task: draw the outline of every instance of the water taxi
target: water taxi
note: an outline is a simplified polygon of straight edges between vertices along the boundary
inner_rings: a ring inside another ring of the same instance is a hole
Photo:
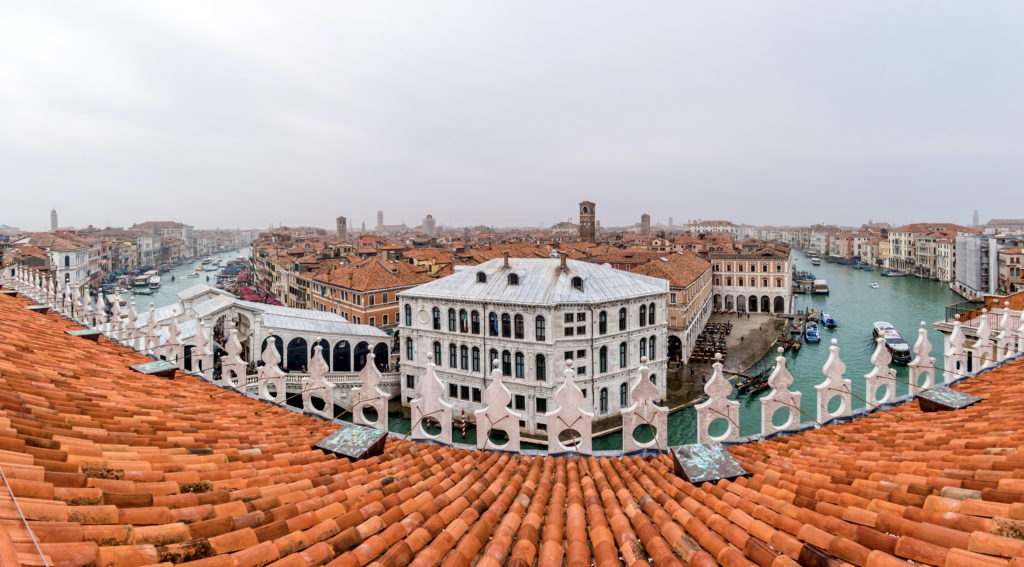
[[[827,312],[822,311],[820,317],[821,322],[823,323],[826,328],[832,329],[837,326],[837,322],[834,317]]]
[[[813,294],[829,294],[829,290],[828,285],[826,280],[822,279],[814,280]]]
[[[148,287],[151,289],[158,289],[161,284],[161,277],[158,275],[152,275],[148,280]]]
[[[870,287],[876,289],[880,288],[880,284],[877,282],[871,282]]]
[[[807,342],[812,343],[818,343],[820,340],[820,332],[816,323],[812,321],[808,321],[805,327],[804,337]]]
[[[904,273],[903,273],[893,270],[889,270],[882,272],[881,276],[888,277],[904,277],[908,275]]]
[[[910,346],[891,323],[883,321],[878,321],[873,324],[873,337],[877,338],[881,337],[885,339],[887,349],[890,353],[895,364],[904,365],[908,364],[911,360],[910,351]]]
[[[819,265],[822,263],[821,262],[820,258],[816,257],[812,257],[811,260],[812,265]]]
[[[186,277],[189,278],[198,278],[199,276],[199,274],[195,272],[192,273],[187,275]]]

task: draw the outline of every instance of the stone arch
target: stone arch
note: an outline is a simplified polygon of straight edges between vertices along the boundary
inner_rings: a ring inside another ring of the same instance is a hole
[[[668,335],[668,349],[667,353],[669,361],[681,360],[683,348],[681,339],[674,335]]]
[[[283,351],[283,340],[279,336],[275,335],[271,335],[264,339],[261,345],[260,352],[262,353],[266,348],[268,342],[272,339],[277,339],[274,342],[278,353],[278,357],[283,361],[279,363],[279,368],[284,369],[284,365],[283,360],[284,360]],[[258,365],[263,365],[262,361],[260,361]]]
[[[756,312],[759,310],[757,309],[758,305],[757,296],[753,295],[748,298],[748,311],[752,312]]]
[[[308,358],[309,348],[306,339],[302,337],[297,337],[292,339],[288,342],[285,366],[289,372],[299,372],[308,367]]]
[[[742,311],[746,309],[746,296],[741,294],[737,295],[735,300],[736,302],[736,308],[738,311]]]
[[[734,310],[735,301],[733,295],[726,295],[724,299],[724,308],[726,311],[730,311]]]
[[[713,296],[713,300],[714,310],[718,311],[723,309],[723,302],[721,294],[716,294]]]
[[[783,297],[779,296],[774,298],[774,306],[773,313],[785,313],[786,309],[785,308],[785,301]]]
[[[368,343],[364,341],[361,341],[355,346],[353,371],[357,372],[362,370],[366,363],[367,354],[371,353]]]
[[[761,297],[760,307],[760,311],[766,313],[770,313],[771,309],[770,298],[766,295]]]
[[[334,372],[352,372],[351,348],[347,340],[339,340],[334,346],[332,360],[332,368]]]
[[[374,363],[377,369],[381,372],[385,372],[388,370],[389,358],[389,352],[388,345],[383,342],[376,344],[373,349]]]

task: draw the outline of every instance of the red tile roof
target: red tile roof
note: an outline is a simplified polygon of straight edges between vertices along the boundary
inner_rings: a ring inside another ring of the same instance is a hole
[[[167,380],[135,374],[126,367],[146,358],[103,339],[97,344],[63,334],[72,324],[53,313],[44,315],[23,310],[24,298],[1,296],[0,307],[0,463],[8,484],[0,488],[0,560],[5,565],[33,565],[34,549],[6,491],[12,490],[51,566],[177,564],[204,566],[517,565],[844,565],[879,566],[916,564],[1021,566],[1024,553],[1024,386],[1022,362],[1014,363],[957,386],[984,399],[962,411],[923,413],[912,403],[841,425],[729,448],[752,476],[694,486],[673,474],[669,457],[551,458],[492,453],[388,439],[383,455],[352,463],[308,448],[332,429],[327,423],[245,398],[187,376]]]

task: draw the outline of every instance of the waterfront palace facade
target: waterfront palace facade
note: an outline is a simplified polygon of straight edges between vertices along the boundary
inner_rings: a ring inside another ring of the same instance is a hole
[[[715,252],[708,254],[714,270],[713,303],[715,311],[760,313],[773,314],[794,313],[794,296],[792,288],[791,249],[788,245],[777,243],[759,243],[752,240],[740,250]]]
[[[406,405],[415,398],[417,381],[423,377],[430,354],[456,416],[482,408],[482,392],[490,384],[491,361],[498,360],[505,384],[512,393],[511,409],[521,413],[520,427],[528,433],[543,435],[547,428],[545,413],[555,410],[554,391],[563,383],[564,360],[573,359],[577,384],[587,397],[583,407],[599,419],[619,414],[621,409],[630,405],[631,382],[638,376],[642,357],[649,357],[650,377],[664,399],[667,362],[667,307],[668,281],[567,258],[505,258],[457,269],[455,274],[399,293],[402,315],[400,330],[402,379],[401,402]]]

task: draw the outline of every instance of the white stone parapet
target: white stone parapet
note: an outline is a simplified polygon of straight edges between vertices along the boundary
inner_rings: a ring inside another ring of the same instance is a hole
[[[333,410],[335,385],[326,380],[325,376],[329,369],[327,363],[324,359],[323,348],[320,344],[315,344],[312,358],[309,362],[309,376],[303,381],[301,394],[303,411],[307,413],[314,414],[329,420],[334,418]],[[314,396],[319,397],[324,403],[323,410],[317,410],[312,402]],[[371,353],[367,358],[367,366],[372,365]],[[319,337],[316,342],[319,343]]]
[[[435,441],[450,445],[452,441],[452,405],[444,400],[444,386],[438,378],[435,371],[435,366],[432,355],[428,354],[427,359],[426,371],[416,390],[420,397],[410,401],[412,426],[410,438],[414,440],[424,440]],[[439,425],[441,431],[434,436],[426,431],[426,420],[435,420]]]
[[[965,346],[966,340],[959,317],[958,315],[949,338],[949,348],[944,354],[944,382],[951,383],[963,375],[967,374],[966,362],[967,358],[967,354]]]
[[[622,410],[623,425],[622,430],[623,453],[625,453],[651,448],[655,448],[660,451],[668,450],[667,432],[668,408],[656,405],[659,395],[658,388],[649,380],[650,370],[647,365],[647,357],[642,357],[641,362],[640,373],[636,380],[630,387],[630,394],[633,404]],[[650,441],[644,442],[637,441],[634,436],[636,429],[644,425],[649,425],[654,431],[654,436]]]
[[[836,339],[832,339],[829,356],[822,370],[825,377],[824,382],[815,386],[817,398],[817,422],[822,425],[836,418],[848,417],[852,411],[852,384],[851,380],[843,378],[846,370],[846,365],[840,358]],[[838,396],[841,401],[840,407],[834,412],[828,410],[828,406],[832,399]]]
[[[387,414],[389,394],[380,387],[383,377],[376,366],[374,353],[369,353],[365,364],[359,375],[359,386],[351,391],[351,411],[353,415],[353,422],[357,424],[372,427],[384,432],[388,432],[388,414]],[[377,420],[370,420],[365,415],[363,410],[368,407],[376,410]]]
[[[874,407],[884,404],[892,404],[896,398],[895,386],[896,382],[896,370],[890,367],[892,359],[883,337],[876,337],[876,349],[870,359],[873,369],[865,377],[866,382],[865,391],[865,396],[867,403]],[[885,390],[884,396],[878,396],[878,390],[884,386]]]
[[[916,357],[908,364],[909,392],[911,396],[916,396],[920,391],[934,387],[936,382],[935,358],[930,356],[932,346],[927,336],[926,323],[922,321],[918,330],[918,337],[913,348]],[[920,381],[923,376],[924,382]]]
[[[555,401],[558,406],[556,410],[549,412],[545,414],[548,430],[548,454],[552,455],[570,452],[576,452],[588,455],[592,453],[592,431],[593,413],[583,410],[585,398],[582,391],[575,383],[575,372],[572,368],[573,360],[565,360],[564,383],[556,390]],[[562,443],[559,437],[563,431],[572,431],[578,433],[578,440],[574,445],[568,446]]]
[[[242,346],[238,338],[238,332],[236,328],[232,328],[229,332],[229,338],[225,345],[226,354],[221,357],[221,378],[223,383],[236,390],[240,391],[244,390],[246,379],[246,365],[240,356],[242,352]],[[176,320],[178,316],[174,316],[171,323],[176,332],[177,329]],[[179,347],[181,341],[178,338]]]
[[[1012,327],[1010,316],[1009,300],[1005,300],[1002,316],[1000,319],[999,330],[996,339],[996,358],[998,362],[1002,362],[1011,356],[1015,348],[1015,331]]]
[[[788,389],[793,383],[793,378],[786,365],[786,358],[780,354],[784,350],[780,347],[780,352],[776,359],[776,366],[769,378],[768,382],[772,389],[771,393],[760,400],[762,405],[761,426],[762,435],[767,436],[777,432],[795,428],[800,422],[800,414],[799,410],[802,394],[798,392],[792,392]],[[789,417],[783,426],[776,427],[773,423],[773,416],[776,411],[782,408],[789,412]]]
[[[484,391],[482,397],[485,408],[473,412],[476,419],[477,441],[477,447],[481,449],[493,449],[511,451],[520,451],[520,434],[519,421],[522,415],[507,407],[512,398],[511,393],[503,383],[499,360],[494,360],[491,375],[492,382]],[[502,444],[494,442],[489,436],[493,430],[505,431],[509,440]]]
[[[982,308],[981,322],[977,329],[977,339],[972,348],[975,364],[978,369],[984,369],[994,364],[995,358],[995,344],[991,337],[993,333],[988,320],[988,312],[987,308]]]
[[[277,337],[270,337],[268,341],[260,359],[265,363],[259,368],[257,381],[259,397],[275,404],[283,404],[287,396],[285,374],[279,366],[281,359],[276,347],[277,343]],[[276,390],[272,395],[269,388],[272,384]],[[199,329],[202,333],[202,325]]]
[[[195,345],[191,353],[192,371],[198,374],[204,379],[208,381],[213,381],[213,360],[212,339],[210,335],[206,330],[203,321],[199,319],[197,325],[197,329],[195,337]],[[277,356],[276,349],[274,355]],[[279,355],[277,360],[280,361]]]
[[[705,394],[709,397],[706,401],[695,406],[697,417],[697,437],[699,443],[720,442],[737,442],[741,438],[738,426],[740,402],[727,399],[733,390],[733,385],[724,377],[721,353],[716,353],[711,377],[704,386]],[[727,420],[727,429],[723,434],[716,436],[710,434],[710,425],[718,418]]]

